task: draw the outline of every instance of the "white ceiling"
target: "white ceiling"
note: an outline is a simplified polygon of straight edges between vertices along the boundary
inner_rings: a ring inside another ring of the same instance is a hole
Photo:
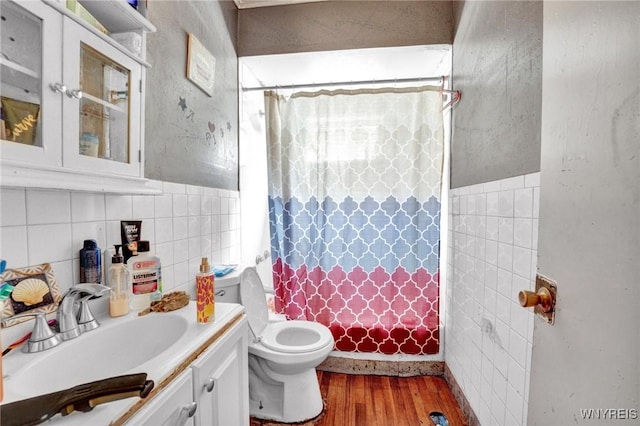
[[[239,9],[244,9],[260,7],[273,6],[286,5],[300,3],[306,3],[320,1],[326,1],[324,0],[233,0]]]

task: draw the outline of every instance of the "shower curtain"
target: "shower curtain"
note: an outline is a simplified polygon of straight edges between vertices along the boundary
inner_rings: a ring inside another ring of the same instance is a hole
[[[282,96],[274,92],[265,92],[269,180],[269,212],[276,310],[289,318],[316,321],[329,327],[336,341],[336,350],[393,354],[434,354],[439,350],[439,288],[440,196],[443,155],[442,95],[437,87],[323,91]]]

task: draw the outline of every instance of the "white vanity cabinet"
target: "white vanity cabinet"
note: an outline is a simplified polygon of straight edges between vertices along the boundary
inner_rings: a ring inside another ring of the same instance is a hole
[[[144,53],[133,53],[67,9],[64,1],[3,0],[0,9],[2,17],[2,67],[0,92],[2,96],[2,123],[0,131],[0,155],[3,186],[53,188],[113,192],[121,192],[124,187],[135,193],[154,192],[146,188],[143,174],[144,102],[144,84],[145,68]],[[84,1],[83,3],[106,28],[138,34],[144,47],[144,32],[156,29],[124,0]]]
[[[192,365],[193,377],[193,394],[198,406],[195,417],[195,426],[243,426],[249,424],[248,389],[248,356],[247,341],[248,335],[246,318],[244,318],[228,331],[200,356],[196,360]]]
[[[143,406],[126,424],[133,426],[180,426],[185,425],[190,426],[194,426],[194,417],[198,410],[198,406],[194,401],[192,390],[192,375],[190,371],[186,370],[179,375],[163,390],[152,400]]]

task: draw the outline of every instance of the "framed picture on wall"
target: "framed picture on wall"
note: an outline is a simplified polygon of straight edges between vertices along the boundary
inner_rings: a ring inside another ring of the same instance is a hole
[[[213,96],[214,87],[215,65],[215,58],[201,43],[193,34],[189,33],[188,36],[187,61],[187,78],[199,87],[210,96]]]

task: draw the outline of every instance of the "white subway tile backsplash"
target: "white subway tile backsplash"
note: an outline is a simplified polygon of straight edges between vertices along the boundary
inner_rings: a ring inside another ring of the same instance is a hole
[[[445,298],[448,308],[445,321],[448,325],[445,361],[456,378],[481,424],[526,425],[527,392],[533,323],[533,312],[520,307],[517,296],[519,290],[532,289],[537,256],[539,173],[535,173],[452,190],[450,203],[451,207],[449,221],[452,230],[447,249],[449,256],[447,291]]]
[[[163,182],[163,192],[169,194],[186,194],[186,185],[177,183],[169,182]]]
[[[2,188],[0,191],[0,211],[3,226],[13,226],[24,225],[27,223],[26,208],[26,193],[24,189],[14,189]]]
[[[212,220],[211,215],[204,215],[200,217],[200,235],[205,236],[209,236],[212,232]]]
[[[224,215],[228,215],[229,213],[229,198],[221,198],[220,201],[220,214]]]
[[[217,197],[213,198],[211,206],[213,215],[219,215],[221,212],[221,198]]]
[[[55,279],[60,289],[63,293],[68,289],[74,284],[74,262],[71,260],[64,260],[66,261],[54,262],[50,262],[54,275]],[[79,271],[75,274],[79,276]]]
[[[155,244],[155,250],[156,256],[160,258],[163,265],[166,265],[170,265],[174,264],[174,251],[173,242],[172,241],[168,242],[159,243]],[[164,266],[163,267],[163,277],[164,275]]]
[[[173,216],[176,217],[188,216],[189,211],[188,204],[188,198],[186,194],[173,194]]]
[[[207,216],[208,216],[212,214],[212,200],[213,196],[206,195],[202,197],[200,215]]]
[[[203,257],[210,257],[209,253],[203,253],[201,247],[201,236],[196,236],[198,237],[193,237],[188,239],[189,245],[189,260],[196,259],[199,261]],[[199,267],[199,262],[198,265]]]
[[[106,217],[105,197],[103,194],[85,193],[71,193],[71,221],[76,222],[105,221]]]
[[[151,219],[155,218],[155,201],[156,197],[151,195],[143,195],[139,196],[133,196],[132,199],[133,217],[138,220]]]
[[[159,244],[162,243],[171,242],[174,240],[173,223],[173,218],[158,218],[154,220],[155,234],[155,242]],[[145,222],[142,224],[145,225]]]
[[[106,243],[104,248],[111,247],[117,244],[121,244],[122,239],[121,238],[121,221],[106,221]]]
[[[27,237],[27,226],[2,226],[0,229],[0,258],[7,260],[7,268],[17,267],[30,266],[29,259]]]
[[[185,215],[185,217],[173,217],[173,236],[174,240],[180,240],[185,239],[189,237],[189,230],[188,219]]]
[[[106,232],[106,221],[99,221],[95,222],[75,222],[71,224],[72,242],[73,258],[79,258],[79,252],[83,247],[84,240],[95,240],[99,248],[103,250],[107,247]]]
[[[72,259],[75,248],[72,242],[72,235],[71,222],[61,224],[33,225],[29,226],[27,230],[27,236],[29,260],[29,264],[34,265],[44,263],[48,263]]]
[[[199,186],[191,185],[186,185],[186,193],[191,196],[191,195],[195,195],[200,196],[204,195],[204,188]]]
[[[189,260],[189,239],[182,239],[180,240],[174,240],[173,244],[174,246],[174,260],[176,264],[179,263],[185,262]]]
[[[155,218],[169,218],[173,217],[173,194],[162,194],[154,196],[154,208]]]
[[[188,221],[188,236],[189,238],[194,237],[199,237],[201,234],[201,217],[199,216],[189,216]]]
[[[0,188],[0,256],[8,261],[9,267],[22,267],[46,262],[56,264],[56,275],[69,284],[78,283],[78,256],[84,239],[95,239],[102,250],[121,243],[120,220],[142,220],[141,238],[151,242],[152,252],[161,258],[165,291],[180,288],[193,292],[193,280],[199,268],[190,268],[190,263],[199,263],[201,256],[210,257],[211,263],[239,263],[241,256],[240,244],[239,195],[238,191],[218,191],[217,189],[154,181],[154,186],[165,191],[160,195],[119,195],[98,193]],[[224,194],[227,215],[221,216],[221,202],[220,194]]]
[[[26,203],[27,225],[51,224],[68,223],[71,221],[71,208],[70,193],[63,191],[54,191],[36,190],[28,189],[26,192]]]
[[[129,220],[133,219],[133,205],[132,196],[128,195],[105,195],[106,207],[106,220]]]

